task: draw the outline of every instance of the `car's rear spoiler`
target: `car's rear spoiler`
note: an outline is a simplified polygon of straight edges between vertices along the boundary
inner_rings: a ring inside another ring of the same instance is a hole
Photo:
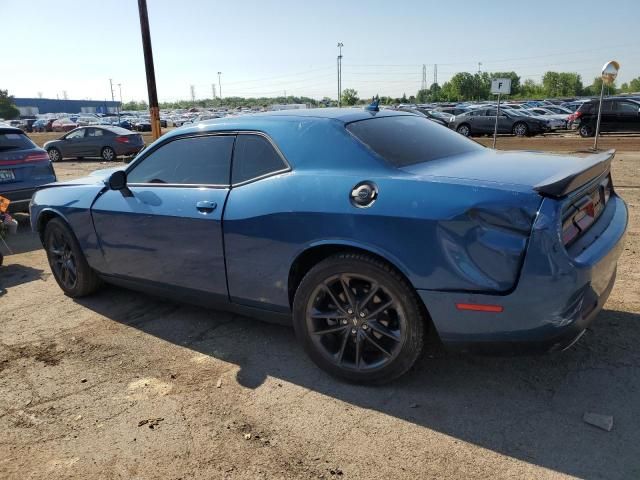
[[[534,186],[534,190],[544,196],[556,198],[562,197],[584,185],[594,178],[598,177],[610,169],[611,162],[615,154],[615,150],[612,149],[605,152],[590,155],[584,158],[584,162],[582,166],[579,170],[566,171],[558,173],[538,184]]]

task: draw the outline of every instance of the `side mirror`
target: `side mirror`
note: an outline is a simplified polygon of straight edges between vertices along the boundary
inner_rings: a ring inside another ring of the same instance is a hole
[[[125,170],[119,170],[112,173],[108,180],[108,185],[111,190],[122,190],[126,188],[127,184],[127,176]]]

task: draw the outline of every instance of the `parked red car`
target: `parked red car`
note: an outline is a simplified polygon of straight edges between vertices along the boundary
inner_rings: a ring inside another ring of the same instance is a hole
[[[57,132],[66,132],[74,129],[78,127],[77,123],[68,118],[62,118],[57,120],[52,123],[52,131]]]

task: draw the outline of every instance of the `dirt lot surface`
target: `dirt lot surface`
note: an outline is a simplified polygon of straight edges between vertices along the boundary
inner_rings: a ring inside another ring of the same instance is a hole
[[[334,380],[316,368],[299,348],[290,329],[242,317],[171,303],[111,286],[81,301],[64,297],[53,279],[38,240],[23,222],[20,233],[9,240],[14,252],[0,269],[0,478],[167,478],[300,479],[555,478],[567,476],[609,479],[640,478],[640,235],[640,170],[639,138],[606,139],[623,147],[614,164],[614,182],[631,209],[629,230],[614,292],[595,323],[571,350],[539,357],[496,358],[458,355],[436,350],[427,354],[409,375],[390,385],[376,388],[351,386]],[[582,149],[590,144],[574,138],[533,138],[516,146],[546,150]],[[60,179],[70,179],[110,164],[70,161],[55,164]],[[582,421],[585,411],[614,416],[614,427],[609,433]],[[518,139],[499,139],[501,147],[513,147]]]

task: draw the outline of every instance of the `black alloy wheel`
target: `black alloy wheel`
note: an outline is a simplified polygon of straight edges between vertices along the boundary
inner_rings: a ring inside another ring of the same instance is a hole
[[[308,353],[319,366],[330,373],[354,382],[368,382],[377,383],[391,380],[403,374],[414,364],[422,349],[425,322],[412,289],[400,274],[386,264],[365,255],[351,254],[341,254],[327,259],[317,265],[306,275],[296,293],[294,304],[294,326]]]
[[[64,290],[73,290],[76,285],[78,280],[77,265],[77,260],[75,256],[69,240],[62,230],[56,229],[50,235],[48,239],[47,251],[52,271],[56,279]]]
[[[84,255],[72,231],[62,219],[54,218],[47,222],[44,233],[44,244],[48,261],[54,277],[59,286],[69,297],[80,297],[92,293],[100,287],[101,280],[88,264]]]

